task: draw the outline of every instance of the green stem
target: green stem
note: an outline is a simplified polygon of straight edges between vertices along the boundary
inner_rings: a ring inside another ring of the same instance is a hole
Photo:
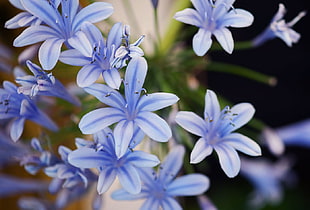
[[[160,49],[161,43],[161,37],[159,27],[158,15],[158,11],[156,7],[154,10],[154,21],[155,29],[155,33],[157,37],[157,43],[155,43],[155,49],[157,53],[159,49]]]

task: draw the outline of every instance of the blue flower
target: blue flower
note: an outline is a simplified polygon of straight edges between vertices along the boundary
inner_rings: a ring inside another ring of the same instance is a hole
[[[199,56],[204,56],[211,46],[212,42],[211,36],[214,35],[220,44],[227,53],[232,53],[234,46],[234,44],[231,32],[226,27],[246,27],[252,24],[254,18],[251,13],[242,9],[234,9],[232,5],[234,2],[234,0],[191,0],[196,10],[189,8],[182,11],[177,12],[174,17],[177,20],[194,26],[199,27],[199,31],[195,35],[193,39],[193,48],[195,53]]]
[[[111,4],[102,2],[96,2],[78,11],[79,5],[79,0],[61,0],[61,14],[59,13],[57,5],[48,2],[50,1],[25,0],[21,0],[21,2],[26,11],[39,18],[45,25],[34,25],[24,30],[14,41],[14,47],[21,47],[44,41],[39,50],[39,60],[44,70],[50,70],[55,66],[60,54],[62,44],[65,43],[67,47],[71,47],[67,40],[74,36],[80,29],[83,22],[87,21],[94,23],[107,18],[112,14],[113,8]]]
[[[293,30],[292,27],[296,23],[304,16],[307,15],[305,11],[301,12],[291,21],[287,23],[283,19],[284,14],[285,15],[286,11],[285,7],[283,4],[279,4],[279,8],[277,12],[273,18],[269,26],[259,35],[255,38],[252,42],[254,46],[258,46],[269,40],[277,37],[283,40],[287,45],[287,46],[291,47],[293,43],[297,43],[300,38],[300,34]]]
[[[206,157],[212,153],[213,149],[217,152],[221,166],[224,171],[229,177],[233,177],[237,175],[240,169],[240,160],[236,150],[238,150],[246,154],[253,156],[261,155],[261,150],[258,144],[249,138],[239,133],[233,132],[248,122],[253,116],[255,111],[252,105],[248,103],[241,103],[234,106],[230,109],[227,105],[221,112],[220,107],[216,94],[212,90],[207,90],[205,97],[205,102],[204,119],[192,112],[182,111],[177,114],[176,121],[181,127],[194,134],[201,137],[195,145],[191,153],[190,162],[193,163],[199,163]]]
[[[135,151],[129,150],[120,158],[118,158],[115,152],[115,144],[112,132],[108,129],[99,132],[96,135],[101,137],[96,144],[95,148],[89,147],[82,147],[74,151],[69,154],[69,162],[73,165],[77,167],[84,168],[97,168],[100,172],[97,186],[97,190],[99,194],[106,192],[112,184],[117,176],[118,176],[120,182],[124,189],[129,192],[135,194],[139,193],[141,189],[141,183],[138,171],[138,167],[153,167],[160,163],[158,159],[155,155],[148,154],[142,151]]]
[[[18,77],[16,77],[16,82],[21,85],[18,89],[18,93],[21,93],[25,95],[29,95],[31,97],[35,97],[33,96],[40,95],[53,96],[61,98],[68,101],[69,102],[78,106],[80,105],[80,103],[77,98],[76,98],[68,93],[66,89],[61,83],[59,80],[57,80],[50,72],[49,74],[42,70],[40,67],[28,60],[27,63],[26,61],[27,66],[34,75],[35,76],[29,75]]]
[[[61,160],[57,163],[44,169],[45,174],[49,176],[54,178],[57,184],[54,184],[53,181],[51,182],[50,189],[51,192],[55,192],[57,188],[59,180],[61,180],[62,186],[63,188],[67,188],[71,189],[81,184],[86,188],[88,183],[88,180],[86,175],[86,171],[83,170],[79,168],[75,167],[68,162],[68,155],[73,151],[68,148],[64,146],[60,146],[58,149],[58,153],[60,154],[61,158]]]
[[[154,209],[171,209],[175,210],[182,209],[180,205],[175,199],[174,197],[179,196],[191,196],[203,194],[209,187],[209,179],[205,176],[201,174],[191,174],[182,176],[175,179],[183,163],[183,159],[185,151],[183,146],[176,146],[168,155],[163,162],[159,168],[159,172],[157,173],[153,170],[148,168],[144,168],[140,170],[141,178],[143,183],[141,193],[134,195],[131,194],[122,189],[116,191],[112,193],[112,198],[116,200],[132,200],[137,199],[146,198],[146,201],[142,205],[141,209],[145,210]]]
[[[147,65],[146,60],[142,57],[136,57],[131,60],[128,65],[126,70],[124,83],[125,87],[125,98],[117,91],[103,84],[94,84],[88,87],[84,88],[85,91],[95,96],[102,102],[110,106],[92,111],[83,116],[79,124],[80,130],[85,134],[93,134],[117,122],[117,124],[114,130],[115,146],[115,150],[118,157],[121,157],[127,150],[133,135],[135,127],[139,127],[143,132],[151,138],[157,141],[164,142],[168,141],[172,134],[169,125],[161,118],[152,112],[174,104],[178,101],[178,97],[173,94],[167,93],[160,93],[146,94],[140,95],[146,90],[142,88],[147,72]]]
[[[53,131],[59,130],[58,129],[54,122],[52,122],[48,116],[37,108],[36,104],[27,96],[23,94],[19,94],[17,88],[13,83],[4,80],[3,84],[3,88],[0,88],[0,119],[9,119],[14,118],[13,122],[11,126],[10,133],[12,140],[17,141],[20,137],[23,131],[24,125],[26,119],[30,120]]]
[[[252,160],[242,159],[241,174],[247,178],[255,187],[255,190],[249,203],[258,209],[263,207],[267,203],[275,204],[280,202],[283,197],[283,182],[288,182],[295,178],[294,174],[292,171],[292,160],[285,158],[283,158],[274,163],[264,159],[256,160]]]
[[[99,29],[93,25],[89,23],[84,23],[81,28],[81,31],[77,32],[75,36],[70,39],[69,38],[69,42],[75,49],[68,50],[61,53],[60,60],[61,61],[67,64],[78,66],[84,66],[79,72],[77,76],[77,84],[81,87],[86,87],[92,84],[99,78],[100,74],[102,75],[108,85],[114,89],[118,89],[121,83],[121,78],[117,68],[112,64],[115,59],[115,52],[120,46],[122,42],[122,23],[116,23],[112,28],[109,33],[107,40],[105,41]]]

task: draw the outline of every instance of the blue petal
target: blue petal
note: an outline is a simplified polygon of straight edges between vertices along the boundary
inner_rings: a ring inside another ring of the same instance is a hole
[[[59,36],[56,31],[46,26],[38,25],[40,26],[32,26],[26,29],[14,40],[13,45],[13,46],[17,47],[21,47],[29,45],[43,41],[49,39],[57,37],[59,37]]]
[[[90,43],[95,44],[95,43],[97,44],[102,42],[103,43],[104,41],[102,35],[102,34],[98,28],[96,26],[89,22],[84,22],[81,27],[81,30],[86,34],[88,39],[89,39]],[[100,46],[103,47],[105,46]]]
[[[193,164],[199,163],[200,162],[205,158],[211,154],[213,150],[212,146],[208,144],[204,138],[200,138],[196,143],[191,153],[190,159],[190,163]]]
[[[122,23],[115,23],[111,29],[108,35],[107,42],[107,47],[109,48],[113,46],[111,45],[114,45],[116,49],[121,45],[122,41],[123,31],[122,27]]]
[[[219,158],[220,163],[221,167],[225,173],[228,177],[232,178],[236,176],[240,170],[240,159],[235,149],[231,146],[224,144],[217,144],[213,146]]]
[[[199,174],[189,174],[191,175],[186,175],[178,178],[176,179],[170,184],[169,185],[167,189],[167,193],[171,196],[193,196],[203,194],[209,187],[210,183],[209,179],[205,175]]]
[[[212,121],[215,125],[215,121],[217,121],[219,117],[221,112],[219,102],[217,97],[215,93],[211,90],[207,90],[205,97],[205,101],[204,116],[205,120],[210,121]]]
[[[173,178],[177,176],[183,164],[183,160],[185,152],[185,148],[183,147],[184,146],[178,145],[174,147],[173,148],[168,154],[165,158],[160,167],[161,169],[159,175],[159,179],[165,184],[163,185],[170,183]]]
[[[59,34],[63,34],[62,30],[64,26],[62,20],[62,18],[59,13],[58,10],[48,3],[48,1],[27,0],[21,0],[22,4],[28,12],[29,12],[40,19],[45,23],[57,30]]]
[[[211,6],[209,5],[208,5],[206,0],[191,0],[192,3],[195,9],[199,12],[200,16],[204,17],[206,10],[207,12],[207,7]]]
[[[126,160],[135,166],[138,167],[153,167],[159,164],[160,162],[156,155],[148,154],[148,153],[141,151],[135,151],[131,153],[127,156]]]
[[[200,117],[194,113],[192,112],[185,111],[181,111],[177,113],[175,120],[181,127],[190,132],[194,134],[202,137],[203,136],[207,133],[207,123]]]
[[[78,10],[79,4],[79,0],[68,0],[70,1],[65,0],[67,1],[62,1],[61,3],[62,7],[62,11],[61,11],[63,16],[65,16],[65,17],[70,19],[71,23],[72,22]]]
[[[181,22],[192,25],[199,27],[201,27],[203,23],[203,21],[201,17],[197,11],[193,9],[189,8],[187,8],[183,10],[176,13],[174,16],[175,19]]]
[[[259,146],[256,142],[249,138],[241,134],[237,133],[232,133],[226,136],[221,139],[221,144],[228,144],[238,150],[248,155],[254,156],[258,156],[261,155],[261,150]]]
[[[88,38],[84,32],[80,31],[77,31],[74,36],[69,39],[68,40],[68,44],[69,42],[70,46],[76,49],[80,52],[86,57],[91,57],[93,52],[93,48],[92,44],[88,39]]]
[[[71,165],[81,168],[98,168],[104,165],[105,165],[105,160],[104,153],[100,151],[95,151],[95,150],[91,148],[84,147],[79,149],[78,149],[71,152],[68,156],[68,160]]]
[[[147,197],[147,194],[142,192],[141,192],[138,194],[132,194],[123,189],[120,189],[115,191],[111,194],[111,198],[115,200],[134,200],[143,198]]]
[[[77,78],[77,82],[78,86],[82,87],[86,87],[92,85],[100,76],[101,71],[102,73],[102,69],[98,68],[98,66],[97,65],[89,64],[84,66],[83,66],[78,73]]]
[[[206,30],[202,28],[200,28],[198,32],[194,35],[193,40],[193,49],[195,53],[199,56],[201,56],[205,55],[208,50],[210,49],[212,42],[211,36],[211,32]]]
[[[58,151],[59,155],[60,155],[62,160],[65,161],[67,161],[67,159],[70,152],[71,154],[72,150],[66,147],[61,145],[60,147],[59,145]]]
[[[22,4],[20,0],[9,0],[10,3],[15,7],[21,10],[25,10],[25,9]]]
[[[234,115],[232,120],[230,124],[227,125],[225,129],[221,130],[223,134],[227,134],[241,127],[251,120],[255,112],[255,110],[253,106],[249,103],[239,103],[231,108],[230,112]],[[231,126],[231,123],[233,123],[233,126]]]
[[[103,170],[100,172],[98,181],[97,186],[97,190],[98,194],[101,194],[107,191],[110,187],[114,181],[116,177],[116,169],[115,171],[113,167],[109,168],[107,168]]]
[[[64,41],[64,39],[52,38],[54,39],[47,39],[41,46],[39,50],[39,60],[44,70],[51,70],[56,64],[58,60],[60,53],[61,47]]]
[[[125,77],[125,89],[126,99],[128,103],[135,103],[138,99],[140,97],[140,93],[142,89],[146,75],[147,71],[147,64],[146,60],[142,57],[136,57],[131,60],[128,65],[126,70]]]
[[[104,128],[109,126],[110,125],[123,119],[124,119],[124,113],[118,109],[112,108],[102,108],[90,112],[82,117],[82,118],[79,124],[79,127],[83,134],[91,134],[95,133]]]
[[[171,138],[172,134],[171,130],[168,124],[161,118],[157,115],[153,113],[149,112],[140,112],[137,117],[136,116],[135,122],[143,131],[143,132],[151,138],[156,141],[162,142],[166,142]]]
[[[10,133],[10,137],[11,135],[12,140],[16,142],[20,137],[22,134],[24,128],[24,124],[26,119],[24,117],[20,117],[20,118],[15,119],[11,126]]]
[[[64,63],[75,66],[84,66],[92,63],[92,58],[90,57],[86,57],[77,50],[73,49],[70,50],[67,50],[62,52],[60,55],[59,60]]]
[[[233,50],[234,46],[234,43],[232,35],[229,29],[225,28],[222,28],[215,30],[213,33],[216,38],[220,44],[226,52],[231,54]]]
[[[143,204],[140,209],[141,210],[147,210],[160,209],[160,199],[159,199],[155,197],[147,197],[147,199]]]
[[[249,12],[245,10],[241,9],[234,9],[229,12],[222,18],[220,23],[218,27],[245,27],[250,26],[253,22],[254,18],[252,14]]]
[[[103,84],[100,84],[96,83],[84,88],[84,90],[88,93],[93,95],[94,96],[103,103],[113,107],[117,108],[121,110],[125,108],[125,105],[126,103],[122,95],[117,91]]]
[[[133,130],[134,126],[133,121],[123,120],[122,120],[115,126],[113,134],[114,134],[115,146],[115,154],[116,154],[118,158],[122,157],[126,152],[128,149],[128,147],[133,135]]]
[[[120,86],[122,81],[120,74],[118,70],[114,68],[113,68],[111,69],[110,69],[103,71],[103,77],[105,81],[110,87],[115,89],[119,89]]]
[[[59,166],[57,172],[57,177],[61,179],[67,179],[72,178],[75,174],[75,170],[74,172],[67,167],[69,166],[67,166],[63,164]]]
[[[25,27],[30,25],[32,21],[33,21],[37,18],[36,17],[27,12],[23,12],[18,14],[17,15],[5,22],[5,28],[11,29],[15,29],[21,27]]]
[[[142,96],[139,101],[137,107],[138,110],[143,111],[155,111],[164,108],[173,104],[177,102],[179,99],[176,95],[169,93],[155,93],[151,94],[147,94]]]
[[[122,166],[124,167],[119,168],[118,173],[117,172],[119,180],[123,188],[130,193],[135,194],[136,194],[140,193],[141,189],[141,183],[139,175],[136,169],[132,166],[128,164],[124,165]]]
[[[109,17],[113,12],[113,8],[111,4],[103,2],[96,2],[92,4],[91,4],[79,11],[74,20],[73,21],[72,25],[73,31],[77,31],[81,26],[83,22],[88,21],[92,23],[95,23],[105,19]]]
[[[162,200],[160,206],[161,204],[162,209],[166,209],[181,210],[183,209],[180,205],[174,198],[171,197],[167,197]]]

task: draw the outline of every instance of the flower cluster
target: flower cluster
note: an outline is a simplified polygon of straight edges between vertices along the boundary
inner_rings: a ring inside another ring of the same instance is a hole
[[[154,56],[146,55],[141,45],[146,36],[142,35],[132,43],[131,26],[115,21],[104,21],[111,26],[108,32],[103,32],[98,23],[110,17],[114,10],[112,4],[104,2],[95,2],[83,8],[77,0],[10,0],[10,4],[23,11],[4,23],[7,29],[26,28],[14,39],[13,46],[22,47],[36,44],[40,47],[30,49],[31,53],[37,55],[37,61],[32,61],[27,55],[24,63],[32,74],[28,75],[25,71],[15,72],[15,84],[5,80],[0,91],[0,143],[8,147],[6,138],[10,138],[15,142],[20,139],[24,139],[20,146],[12,147],[12,153],[28,173],[35,175],[40,171],[52,178],[49,183],[42,182],[41,187],[35,186],[32,180],[28,184],[14,177],[0,176],[0,196],[7,191],[12,194],[17,193],[1,182],[13,183],[17,190],[33,192],[46,191],[56,195],[56,200],[47,202],[33,197],[19,200],[21,208],[33,207],[37,209],[62,209],[75,200],[85,195],[96,186],[97,191],[92,204],[94,209],[101,209],[102,197],[118,178],[122,188],[112,193],[113,200],[125,200],[146,199],[140,209],[182,209],[183,204],[176,199],[180,196],[197,196],[200,207],[215,208],[205,193],[210,187],[210,180],[206,175],[210,171],[205,171],[197,164],[208,158],[215,149],[221,167],[226,175],[231,178],[237,176],[239,171],[254,184],[263,195],[259,199],[266,199],[266,193],[279,198],[281,194],[279,180],[283,179],[289,167],[270,173],[272,166],[262,162],[249,161],[239,157],[237,150],[247,155],[258,156],[262,155],[261,148],[255,140],[241,133],[238,129],[244,126],[253,118],[255,110],[251,103],[240,103],[232,107],[226,106],[221,110],[222,104],[215,92],[206,87],[192,87],[184,82],[188,72],[187,68],[203,68],[207,66],[205,61],[196,55],[203,56],[211,49],[213,35],[225,51],[231,54],[234,48],[234,41],[228,27],[247,27],[253,23],[254,17],[249,11],[233,8],[234,0],[191,0],[194,8],[189,8],[176,12],[174,18],[179,21],[199,28],[192,41],[193,53],[191,48],[184,54],[178,52],[179,44],[168,52],[161,52],[161,40],[159,36]],[[289,46],[299,40],[299,34],[290,28],[306,13],[301,13],[292,21],[286,24],[282,19],[285,7],[281,4],[269,27],[251,43],[251,47],[257,46],[269,39],[280,36]],[[79,94],[69,89],[68,84],[60,75],[60,68],[79,69],[75,78],[68,74]],[[37,135],[25,132],[27,119],[42,127]],[[201,95],[204,95],[204,111],[203,118],[191,111],[179,111],[179,109],[202,108]],[[70,149],[70,142],[61,142],[75,136],[76,149]],[[155,18],[161,1],[152,0]],[[72,127],[61,122],[65,114],[71,119]],[[51,107],[59,105],[67,107],[65,111],[56,112]],[[5,155],[0,154],[0,166],[10,158]],[[186,131],[199,137],[198,142],[194,141]],[[261,168],[260,174],[253,172],[257,165]],[[62,104],[61,100],[69,102],[72,107]],[[271,178],[262,180],[268,173],[272,174]],[[28,135],[37,136],[27,142]],[[186,70],[182,74],[175,67]],[[193,62],[187,56],[192,53]],[[28,152],[21,154],[20,150],[24,149]],[[169,113],[169,106],[173,106],[173,110]],[[274,186],[268,187],[268,182]],[[30,142],[31,147],[25,146]],[[193,103],[190,99],[197,99]]]

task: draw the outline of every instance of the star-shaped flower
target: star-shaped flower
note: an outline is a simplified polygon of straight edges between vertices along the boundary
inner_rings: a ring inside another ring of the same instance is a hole
[[[97,186],[97,190],[99,194],[101,194],[107,191],[115,180],[116,176],[118,176],[120,182],[126,191],[135,194],[139,193],[141,189],[141,184],[140,177],[138,172],[138,168],[143,167],[153,167],[159,164],[159,160],[156,156],[146,153],[142,151],[133,151],[128,149],[126,153],[119,159],[115,153],[115,144],[112,132],[110,129],[105,129],[96,134],[97,138],[97,141],[94,145],[94,147],[81,147],[74,151],[69,154],[69,162],[73,165],[77,167],[84,168],[97,168],[100,172]]]
[[[111,4],[103,2],[96,2],[80,10],[79,9],[79,0],[61,0],[61,15],[58,9],[57,4],[53,4],[48,1],[28,0],[21,0],[21,2],[26,11],[27,11],[41,20],[45,25],[34,25],[24,30],[14,41],[14,47],[21,47],[44,41],[39,50],[39,60],[44,70],[50,70],[55,66],[60,54],[61,48],[64,42],[69,47],[71,47],[67,40],[76,34],[80,29],[83,22],[87,21],[93,23],[106,19],[113,13],[113,8]]]
[[[270,24],[266,29],[264,32],[259,35],[253,40],[253,44],[254,46],[258,46],[269,40],[277,37],[283,40],[287,45],[287,46],[291,47],[293,43],[297,43],[300,38],[300,34],[293,30],[292,28],[302,17],[306,15],[305,11],[300,12],[294,19],[287,23],[285,21],[283,18],[286,12],[285,6],[283,4],[279,4],[279,8],[277,12],[273,18]]]
[[[240,169],[240,160],[236,149],[248,155],[255,156],[261,155],[261,150],[258,144],[249,138],[239,133],[233,132],[248,122],[253,116],[255,111],[252,105],[248,103],[241,103],[234,106],[230,109],[227,105],[221,112],[219,103],[216,95],[212,90],[207,90],[205,97],[205,102],[204,119],[192,112],[182,111],[177,114],[176,121],[181,127],[192,133],[201,137],[195,145],[191,153],[190,162],[193,163],[198,163],[211,154],[213,149],[217,152],[221,166],[224,171],[229,177],[233,177],[237,175]]]
[[[246,27],[251,25],[254,19],[251,13],[242,9],[235,9],[232,5],[235,0],[191,0],[193,5],[196,10],[189,8],[182,11],[177,12],[174,17],[177,20],[194,26],[199,27],[199,31],[195,35],[193,39],[193,48],[195,53],[199,56],[203,56],[210,49],[212,42],[211,36],[214,35],[225,51],[229,53],[232,53],[234,46],[233,38],[231,33],[226,27]]]
[[[183,146],[176,146],[168,155],[163,162],[159,168],[158,173],[151,169],[147,168],[143,168],[140,170],[141,178],[143,183],[141,193],[134,195],[129,193],[122,189],[116,191],[112,194],[112,198],[116,200],[131,200],[145,198],[146,200],[140,209],[147,210],[152,209],[170,209],[177,210],[182,208],[175,198],[177,196],[191,196],[203,194],[209,187],[209,179],[205,176],[201,174],[190,174],[175,178],[180,170],[183,163],[183,159],[185,151]]]
[[[135,127],[139,127],[143,132],[151,138],[157,141],[164,142],[168,141],[172,134],[169,125],[161,117],[151,112],[158,110],[176,103],[179,99],[176,95],[168,93],[162,93],[144,94],[143,84],[146,76],[147,68],[146,60],[142,57],[134,57],[129,63],[126,70],[124,83],[125,87],[125,98],[117,91],[103,84],[94,84],[88,87],[84,88],[85,91],[95,96],[102,102],[110,106],[92,111],[83,116],[79,124],[82,133],[87,134],[93,134],[117,122],[117,124],[113,132],[115,140],[115,150],[118,157],[124,155],[127,150],[133,135]]]

